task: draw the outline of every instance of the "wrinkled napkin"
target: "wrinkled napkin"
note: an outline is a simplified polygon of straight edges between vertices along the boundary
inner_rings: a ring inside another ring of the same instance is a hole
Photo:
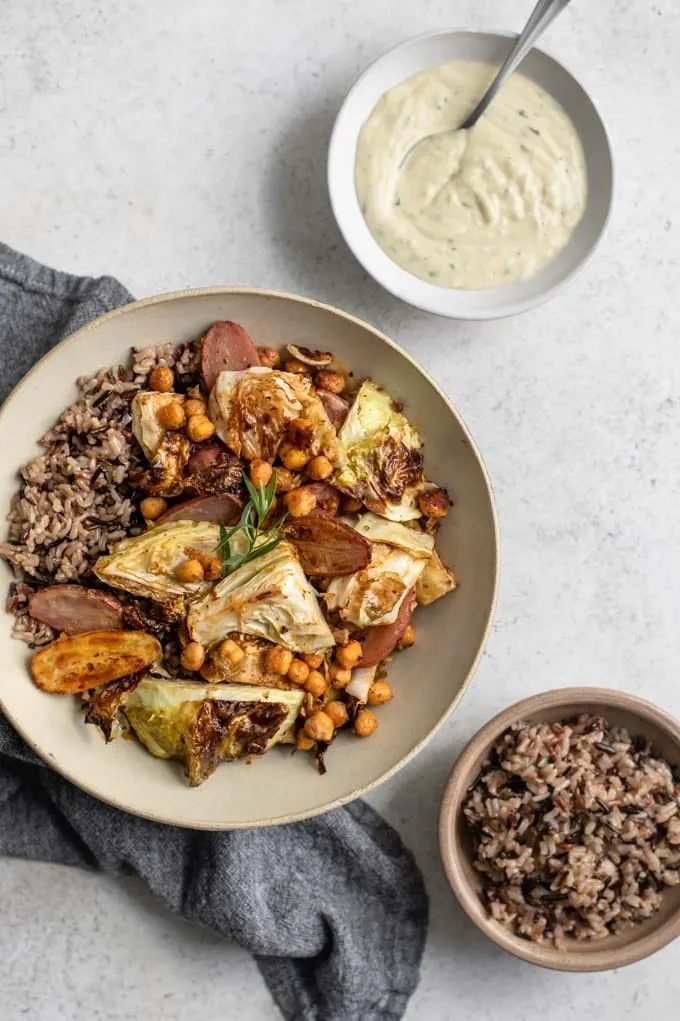
[[[305,822],[272,828],[211,833],[171,827],[134,817],[91,797],[53,771],[35,755],[0,713],[0,855],[99,869],[115,874],[136,872],[170,910],[235,940],[252,953],[276,1003],[288,1021],[370,1021],[400,1019],[417,982],[427,925],[428,906],[422,875],[396,832],[370,807],[360,801]],[[54,271],[0,244],[0,400],[4,399],[25,372],[58,341],[100,315],[133,299],[123,286],[111,277],[81,278]]]

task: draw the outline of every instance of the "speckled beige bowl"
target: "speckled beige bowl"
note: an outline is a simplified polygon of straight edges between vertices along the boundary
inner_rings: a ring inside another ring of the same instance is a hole
[[[608,970],[631,964],[661,949],[680,934],[680,886],[665,889],[661,909],[655,916],[621,934],[594,941],[579,941],[569,937],[563,950],[558,950],[547,944],[533,943],[516,936],[507,928],[490,918],[481,900],[482,878],[472,867],[472,837],[461,810],[465,797],[492,745],[509,726],[521,720],[555,722],[586,712],[600,713],[611,723],[627,728],[632,736],[643,736],[651,741],[655,751],[674,765],[680,765],[680,724],[665,712],[643,699],[614,690],[583,687],[551,691],[518,702],[495,717],[474,736],[457,761],[445,792],[440,817],[440,847],[445,871],[456,897],[469,918],[496,944],[519,958],[537,965],[558,970],[581,972]]]
[[[118,740],[106,746],[94,726],[84,726],[76,698],[46,695],[31,683],[26,646],[10,637],[12,618],[0,613],[0,707],[39,754],[66,777],[98,797],[128,811],[167,823],[209,829],[272,825],[311,816],[350,801],[386,779],[416,754],[457,704],[482,652],[495,604],[498,572],[497,527],[489,481],[473,440],[446,396],[412,359],[380,332],[348,314],[305,298],[248,288],[217,288],[148,298],[113,312],[68,338],[29,373],[4,405],[0,417],[0,517],[3,521],[18,485],[17,468],[38,453],[37,440],[77,396],[75,378],[127,359],[131,348],[183,341],[201,335],[214,320],[230,319],[243,324],[257,344],[278,346],[290,342],[334,351],[359,376],[371,376],[405,404],[408,415],[423,433],[427,473],[450,490],[456,503],[441,530],[438,545],[444,559],[454,565],[461,580],[460,590],[417,614],[418,642],[409,652],[396,658],[389,672],[396,697],[380,710],[378,733],[364,741],[342,734],[327,756],[328,774],[320,777],[308,756],[291,754],[288,748],[275,749],[250,765],[243,762],[225,764],[199,788],[189,789],[178,763],[151,758],[137,742]],[[0,566],[0,598],[3,602],[10,571]]]

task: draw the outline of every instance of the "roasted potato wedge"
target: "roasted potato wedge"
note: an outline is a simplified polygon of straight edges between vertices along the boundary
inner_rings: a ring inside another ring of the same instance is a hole
[[[145,669],[161,658],[162,652],[158,639],[144,632],[136,631],[111,631],[99,630],[66,637],[61,637],[35,654],[31,663],[31,672],[35,684],[47,693],[72,694],[94,688]]]

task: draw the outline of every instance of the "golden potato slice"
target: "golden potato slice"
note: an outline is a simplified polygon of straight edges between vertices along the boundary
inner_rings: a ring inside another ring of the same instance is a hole
[[[150,634],[138,631],[115,631],[99,630],[66,637],[61,637],[36,653],[31,662],[31,671],[35,684],[43,690],[52,693],[72,694],[97,687],[147,668],[161,657],[162,652],[160,642]]]

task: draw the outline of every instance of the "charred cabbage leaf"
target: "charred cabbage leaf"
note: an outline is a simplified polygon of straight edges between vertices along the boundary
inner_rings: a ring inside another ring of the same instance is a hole
[[[85,722],[98,726],[107,742],[115,739],[121,736],[130,729],[125,716],[121,711],[131,691],[135,689],[144,675],[139,673],[112,682],[93,692],[87,704]]]
[[[351,525],[355,530],[370,541],[383,543],[403,550],[413,556],[429,559],[433,554],[435,542],[434,537],[418,527],[408,527],[398,522],[389,520],[372,513],[364,513]]]
[[[220,539],[218,524],[204,521],[185,521],[181,520],[154,527],[142,535],[124,540],[112,546],[109,554],[98,559],[94,566],[94,572],[100,580],[113,587],[159,602],[168,602],[190,595],[200,595],[210,588],[210,582],[192,583],[181,583],[175,576],[176,567],[187,558],[187,550],[191,548],[213,555]]]
[[[393,623],[397,618],[401,606],[409,590],[414,586],[428,561],[422,555],[415,556],[383,543],[374,543],[372,547],[372,559],[368,567],[348,577],[337,577],[332,580],[325,594],[326,605],[330,611],[337,611],[341,619],[362,628]]]
[[[309,425],[312,454],[323,453],[334,458],[337,446],[336,435],[321,401],[314,391],[310,381],[297,375],[261,367],[255,367],[242,371],[227,371],[220,373],[209,399],[209,413],[215,424],[217,434],[235,454],[249,460],[259,458],[272,462],[291,422],[296,419],[304,419]]]
[[[182,492],[184,485],[184,470],[190,456],[190,444],[187,436],[181,431],[168,431],[158,420],[158,410],[171,403],[183,402],[184,396],[172,393],[140,392],[132,400],[132,430],[149,463],[148,469],[133,468],[129,476],[132,484],[146,492],[155,495],[176,496]]]
[[[457,580],[453,570],[446,566],[435,551],[432,556],[416,583],[416,596],[418,604],[422,606],[428,605],[457,588]]]
[[[362,501],[369,509],[377,514],[395,521],[415,520],[421,516],[416,499],[424,487],[422,444],[419,434],[393,402],[389,395],[370,380],[365,380],[361,386],[338,435],[339,453],[336,471],[331,479],[332,484],[347,494]]]
[[[141,391],[136,394],[131,403],[132,423],[132,431],[148,460],[153,461],[160,448],[166,433],[166,428],[158,421],[158,414],[161,409],[173,403],[183,403],[184,396],[173,393],[163,393],[152,391]]]
[[[160,681],[146,678],[126,698],[124,709],[126,718],[140,741],[151,754],[157,757],[178,759],[183,762],[186,775],[191,786],[197,786],[209,777],[220,762],[265,752],[275,744],[291,738],[293,726],[302,704],[304,692],[236,685],[211,686],[188,681]]]
[[[334,645],[333,637],[320,609],[316,593],[303,572],[294,549],[289,542],[283,541],[270,552],[241,566],[226,577],[204,598],[192,604],[187,619],[190,637],[208,647],[235,631],[265,639],[295,651],[310,653],[322,652]]]

